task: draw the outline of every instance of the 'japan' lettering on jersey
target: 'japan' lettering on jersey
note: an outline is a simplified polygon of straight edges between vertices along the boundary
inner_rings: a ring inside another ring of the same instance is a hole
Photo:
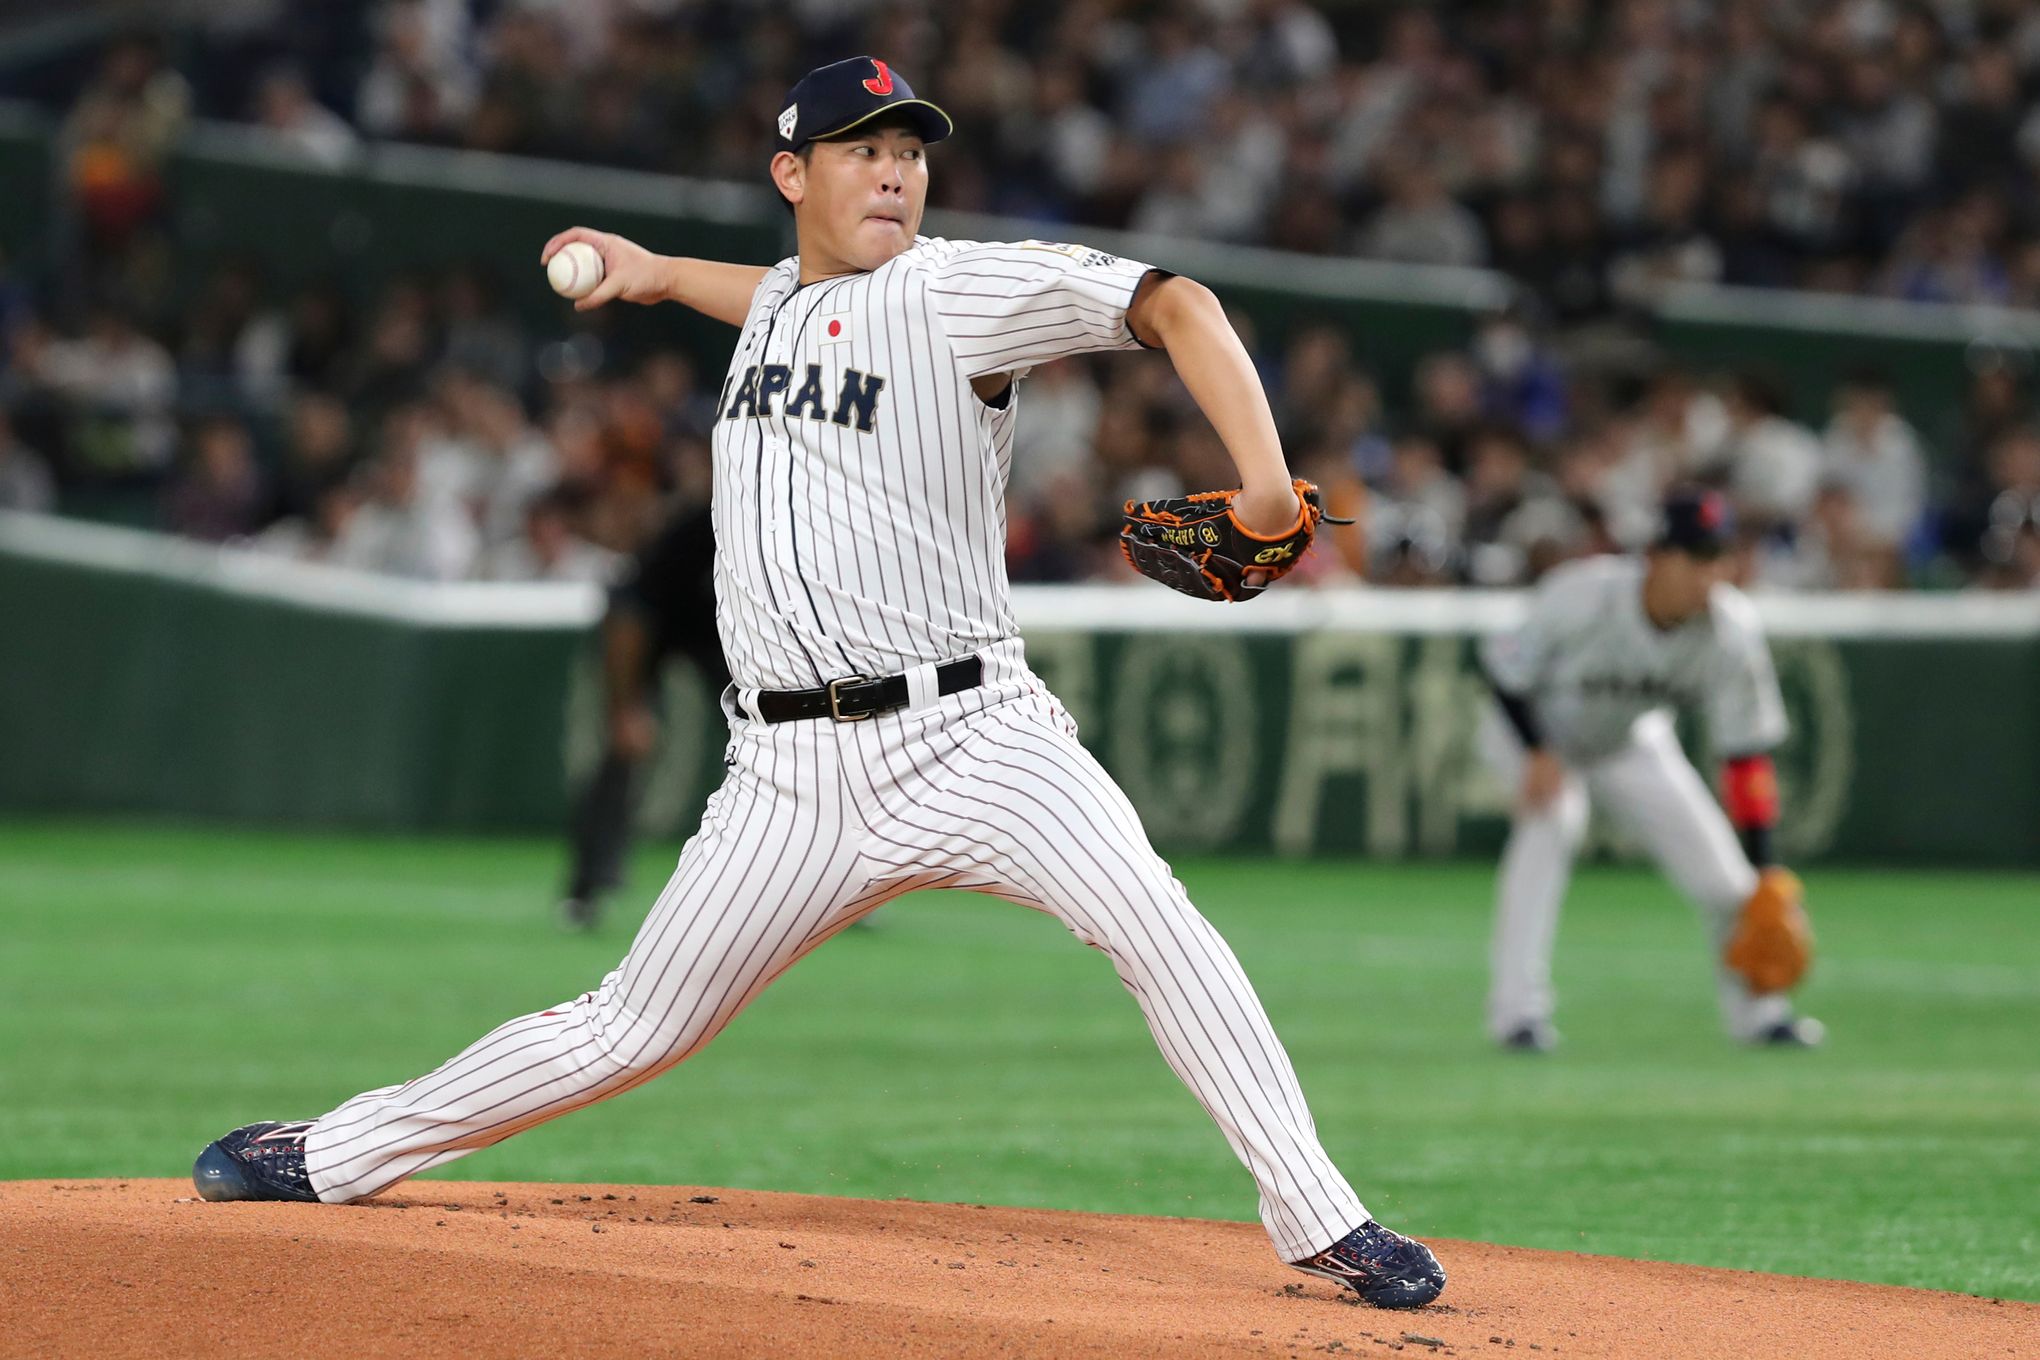
[[[1083,247],[1036,242],[978,243],[925,238],[876,270],[800,285],[797,258],[768,271],[752,300],[720,397],[713,439],[718,624],[725,654],[740,687],[811,688],[846,675],[880,675],[966,655],[1015,634],[1005,568],[1005,503],[1018,392],[995,408],[977,398],[970,379],[1025,370],[1058,357],[1138,346],[1126,323],[1126,309],[1149,267]]]
[[[1771,658],[1752,604],[1739,590],[1725,584],[1714,587],[1708,612],[1673,630],[1659,630],[1645,615],[1642,602],[1644,560],[1603,555],[1553,569],[1533,593],[1528,615],[1519,628],[1484,639],[1480,653],[1487,672],[1503,690],[1527,697],[1554,750],[1574,763],[1598,759],[1623,747],[1640,716],[1665,707],[1687,707],[1705,711],[1713,747],[1722,755],[1766,752],[1785,739],[1787,722]]]

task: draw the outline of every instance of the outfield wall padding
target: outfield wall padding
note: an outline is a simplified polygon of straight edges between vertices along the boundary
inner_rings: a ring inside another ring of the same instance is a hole
[[[589,589],[403,585],[220,553],[129,531],[1,517],[0,531],[0,811],[155,814],[276,824],[430,830],[540,830],[564,823],[570,788],[596,758],[601,709],[591,635],[600,597]],[[1359,853],[1382,858],[1487,853],[1500,843],[1507,799],[1474,756],[1471,735],[1485,693],[1472,665],[1472,638],[1508,619],[1520,600],[1502,593],[1286,592],[1243,608],[1210,607],[1135,585],[1017,592],[1030,660],[1076,715],[1086,741],[1129,792],[1159,845],[1175,850]],[[1790,858],[2040,865],[2040,615],[1981,611],[1986,627],[1959,627],[1962,601],[1834,604],[1763,598],[1794,730],[1779,761],[1786,814],[1779,841]],[[683,663],[665,677],[670,739],[649,779],[644,820],[656,833],[684,833],[719,777],[725,734],[714,698]],[[1940,624],[1911,637],[1877,622],[1893,610]],[[1839,614],[1859,621],[1824,635],[1811,622]]]

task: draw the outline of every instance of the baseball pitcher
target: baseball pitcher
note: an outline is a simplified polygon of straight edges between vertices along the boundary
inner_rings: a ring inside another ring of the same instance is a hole
[[[205,1196],[348,1202],[653,1078],[701,1049],[779,974],[861,916],[909,889],[977,889],[1051,914],[1111,960],[1172,1068],[1202,1103],[1259,1186],[1263,1222],[1282,1259],[1386,1307],[1418,1307],[1439,1295],[1445,1276],[1428,1249],[1375,1223],[1321,1145],[1292,1068],[1239,964],[1151,847],[1130,803],[1081,745],[1068,714],[1027,667],[1007,596],[1003,494],[1025,372],[1056,357],[1146,345],[1163,349],[1238,464],[1239,491],[1128,509],[1127,556],[1180,589],[1215,599],[1247,599],[1294,565],[1320,519],[1311,487],[1291,481],[1256,371],[1212,295],[1194,282],[1078,245],[947,241],[918,235],[929,175],[927,148],[951,133],[951,120],[881,61],[862,56],[811,71],[785,99],[770,176],[794,213],[799,254],[770,268],[660,257],[617,237],[576,227],[551,241],[544,255],[581,240],[602,253],[604,281],[577,306],[675,301],[739,328],[713,431],[716,619],[730,669],[728,774],[623,962],[593,992],[503,1025],[428,1075],[357,1096],[311,1122],[248,1125],[207,1146],[194,1171]]]

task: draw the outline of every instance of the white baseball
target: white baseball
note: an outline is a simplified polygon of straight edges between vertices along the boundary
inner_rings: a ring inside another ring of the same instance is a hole
[[[547,278],[555,292],[569,299],[583,299],[600,284],[604,275],[603,261],[596,249],[585,242],[575,241],[564,246],[552,256],[547,266]]]

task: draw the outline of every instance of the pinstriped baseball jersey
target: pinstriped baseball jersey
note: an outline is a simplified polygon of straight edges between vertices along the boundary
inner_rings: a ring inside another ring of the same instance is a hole
[[[849,674],[886,674],[970,653],[1015,633],[1005,568],[1005,492],[1018,394],[993,407],[978,399],[969,381],[1074,354],[1138,346],[1126,325],[1126,309],[1148,266],[1085,248],[1038,242],[980,243],[924,238],[877,270],[799,285],[797,258],[769,270],[754,297],[720,395],[714,439],[718,622],[725,654],[740,687],[807,688]]]
[[[1767,751],[1786,738],[1787,720],[1771,659],[1753,605],[1734,586],[1716,585],[1707,613],[1673,630],[1659,630],[1645,616],[1642,605],[1644,562],[1641,558],[1608,556],[1567,564],[1552,571],[1537,588],[1527,617],[1516,631],[1492,636],[1483,643],[1482,661],[1500,686],[1529,697],[1555,748],[1570,760],[1587,761],[1608,755],[1625,745],[1639,717],[1670,705],[1705,709],[1715,749],[1726,754]]]

